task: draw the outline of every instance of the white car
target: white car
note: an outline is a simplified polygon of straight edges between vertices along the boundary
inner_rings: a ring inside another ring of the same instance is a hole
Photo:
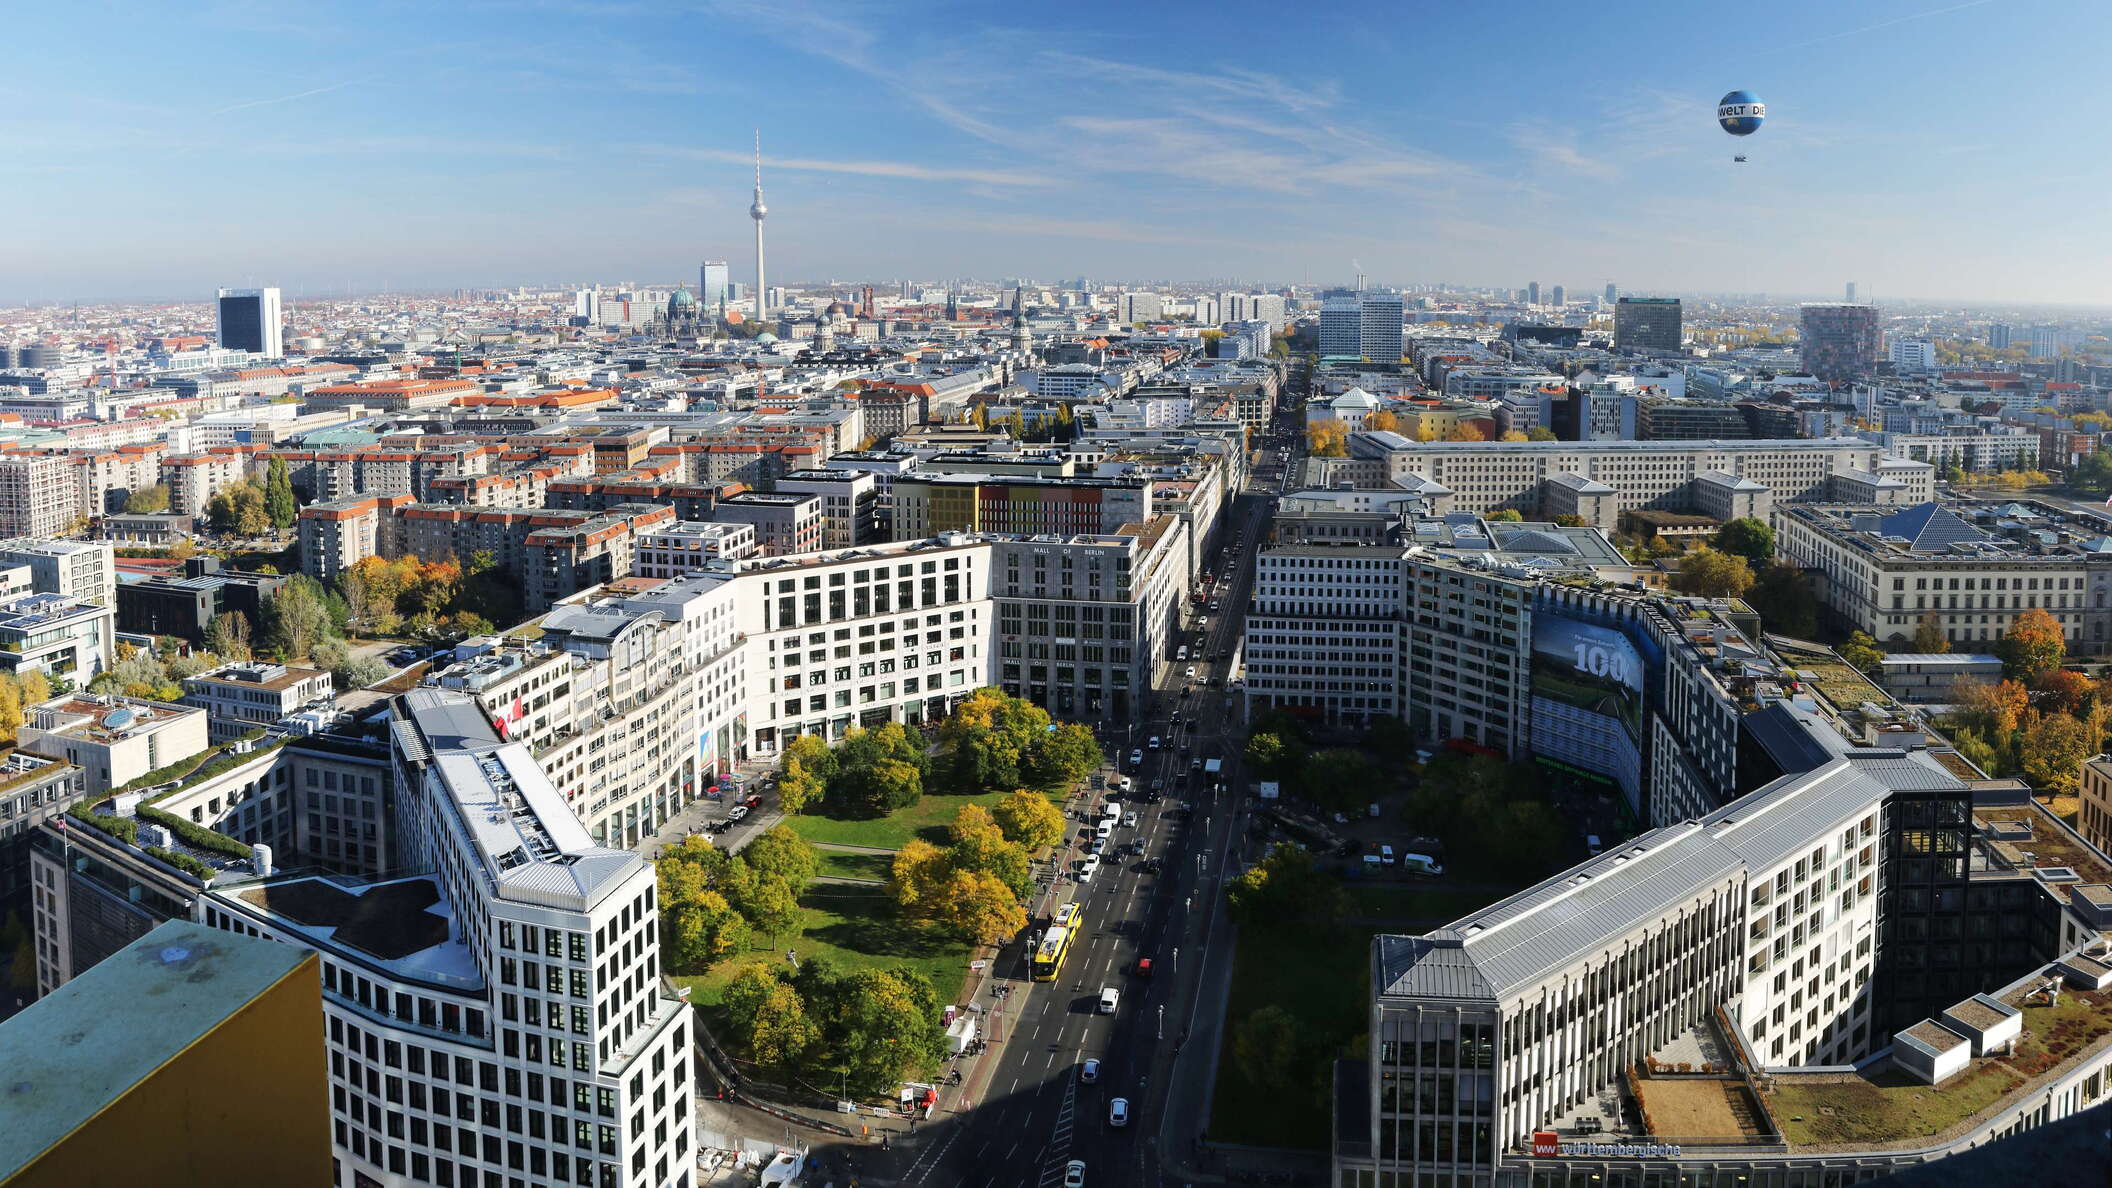
[[[1109,1115],[1109,1125],[1113,1127],[1126,1127],[1129,1120],[1129,1104],[1126,1098],[1116,1097],[1110,1102]]]
[[[1063,1188],[1084,1188],[1086,1165],[1084,1161],[1075,1159],[1068,1162],[1066,1166],[1063,1183]]]
[[[736,805],[730,811],[728,815],[729,819],[733,821],[739,821],[745,818],[750,812],[749,808],[745,805]]]
[[[1098,1006],[1098,1013],[1111,1015],[1116,1013],[1119,1002],[1119,990],[1115,987],[1104,987],[1100,995]]]
[[[1090,1084],[1098,1082],[1100,1072],[1100,1061],[1096,1058],[1089,1058],[1084,1061],[1079,1070],[1079,1083]]]
[[[1157,750],[1162,749],[1162,740],[1160,736],[1150,736],[1147,746],[1149,750]]]
[[[1192,682],[1196,676],[1196,669],[1192,664],[1185,669],[1185,679]]]
[[[1098,856],[1088,856],[1080,866],[1077,878],[1080,883],[1089,883],[1097,873],[1100,866],[1100,860]]]
[[[1122,819],[1124,827],[1133,829],[1137,827],[1139,819],[1137,812],[1129,811]]]

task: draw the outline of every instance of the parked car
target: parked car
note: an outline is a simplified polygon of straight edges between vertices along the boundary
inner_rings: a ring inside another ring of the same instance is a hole
[[[762,802],[762,798],[760,794],[752,793],[745,797],[742,803],[743,807],[747,808],[752,810],[761,806]]]
[[[736,806],[729,811],[729,819],[732,821],[739,821],[745,818],[751,811],[748,805],[743,804]]]
[[[1063,1188],[1085,1188],[1086,1163],[1082,1160],[1069,1160],[1066,1166],[1063,1183]]]

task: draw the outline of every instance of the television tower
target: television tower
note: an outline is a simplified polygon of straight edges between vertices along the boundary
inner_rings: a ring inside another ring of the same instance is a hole
[[[765,270],[764,235],[763,223],[767,214],[760,177],[760,141],[758,128],[755,132],[755,179],[752,205],[749,213],[755,225],[755,238],[757,281],[756,306],[758,324],[762,324],[767,319],[768,294]]]

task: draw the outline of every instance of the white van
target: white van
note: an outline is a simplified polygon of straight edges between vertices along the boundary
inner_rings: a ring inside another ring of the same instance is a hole
[[[1097,827],[1096,833],[1098,838],[1103,841],[1110,839],[1119,821],[1119,815],[1103,818]]]
[[[1119,990],[1114,987],[1104,987],[1101,992],[1098,1007],[1098,1013],[1111,1015],[1116,1013],[1119,1003]]]
[[[1189,657],[1189,648],[1185,645],[1181,645],[1177,650],[1176,657],[1177,661],[1186,662]]]
[[[1389,844],[1382,844],[1381,849],[1381,860],[1384,865],[1389,866],[1395,865],[1396,861],[1396,855],[1394,850]]]
[[[1103,803],[1102,819],[1115,819],[1121,816],[1122,810],[1119,804],[1114,802]]]

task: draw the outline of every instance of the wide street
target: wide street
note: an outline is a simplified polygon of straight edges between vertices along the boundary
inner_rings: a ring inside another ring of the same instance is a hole
[[[1141,848],[1106,861],[1089,884],[1074,879],[1088,820],[1074,818],[1072,844],[1058,859],[1056,880],[1033,906],[1030,935],[1047,926],[1060,904],[1077,902],[1082,929],[1055,982],[1033,983],[1020,945],[1007,948],[980,994],[995,1049],[943,1100],[939,1117],[919,1128],[901,1183],[1039,1188],[1060,1183],[1068,1160],[1085,1160],[1090,1185],[1155,1185],[1168,1146],[1184,1147],[1202,1130],[1201,1099],[1213,1067],[1204,1029],[1216,1028],[1215,994],[1197,1004],[1206,962],[1221,967],[1228,931],[1219,909],[1222,878],[1245,784],[1240,761],[1243,733],[1228,670],[1236,657],[1251,574],[1251,554],[1268,522],[1271,499],[1243,494],[1228,515],[1220,546],[1245,538],[1240,554],[1228,567],[1220,550],[1208,555],[1220,614],[1196,608],[1187,628],[1166,644],[1155,695],[1142,720],[1104,733],[1108,748],[1137,786],[1122,805],[1137,814],[1136,826],[1117,829],[1111,848]],[[1224,760],[1221,796],[1196,767],[1210,758]],[[1110,1124],[1110,1104],[1120,1097],[1130,1106],[1127,1126]],[[1102,989],[1120,993],[1114,1014],[1098,1013]],[[1097,1083],[1080,1083],[1087,1059],[1100,1061]],[[1164,800],[1148,803],[1152,782],[1164,781]],[[1196,670],[1193,693],[1182,696],[1191,662]],[[1173,651],[1185,643],[1193,660],[1176,661]],[[1142,749],[1141,769],[1128,764],[1131,749]],[[1097,819],[1097,801],[1075,816]],[[1149,977],[1136,972],[1145,958],[1153,963]],[[1148,858],[1161,863],[1160,874],[1146,871]]]

